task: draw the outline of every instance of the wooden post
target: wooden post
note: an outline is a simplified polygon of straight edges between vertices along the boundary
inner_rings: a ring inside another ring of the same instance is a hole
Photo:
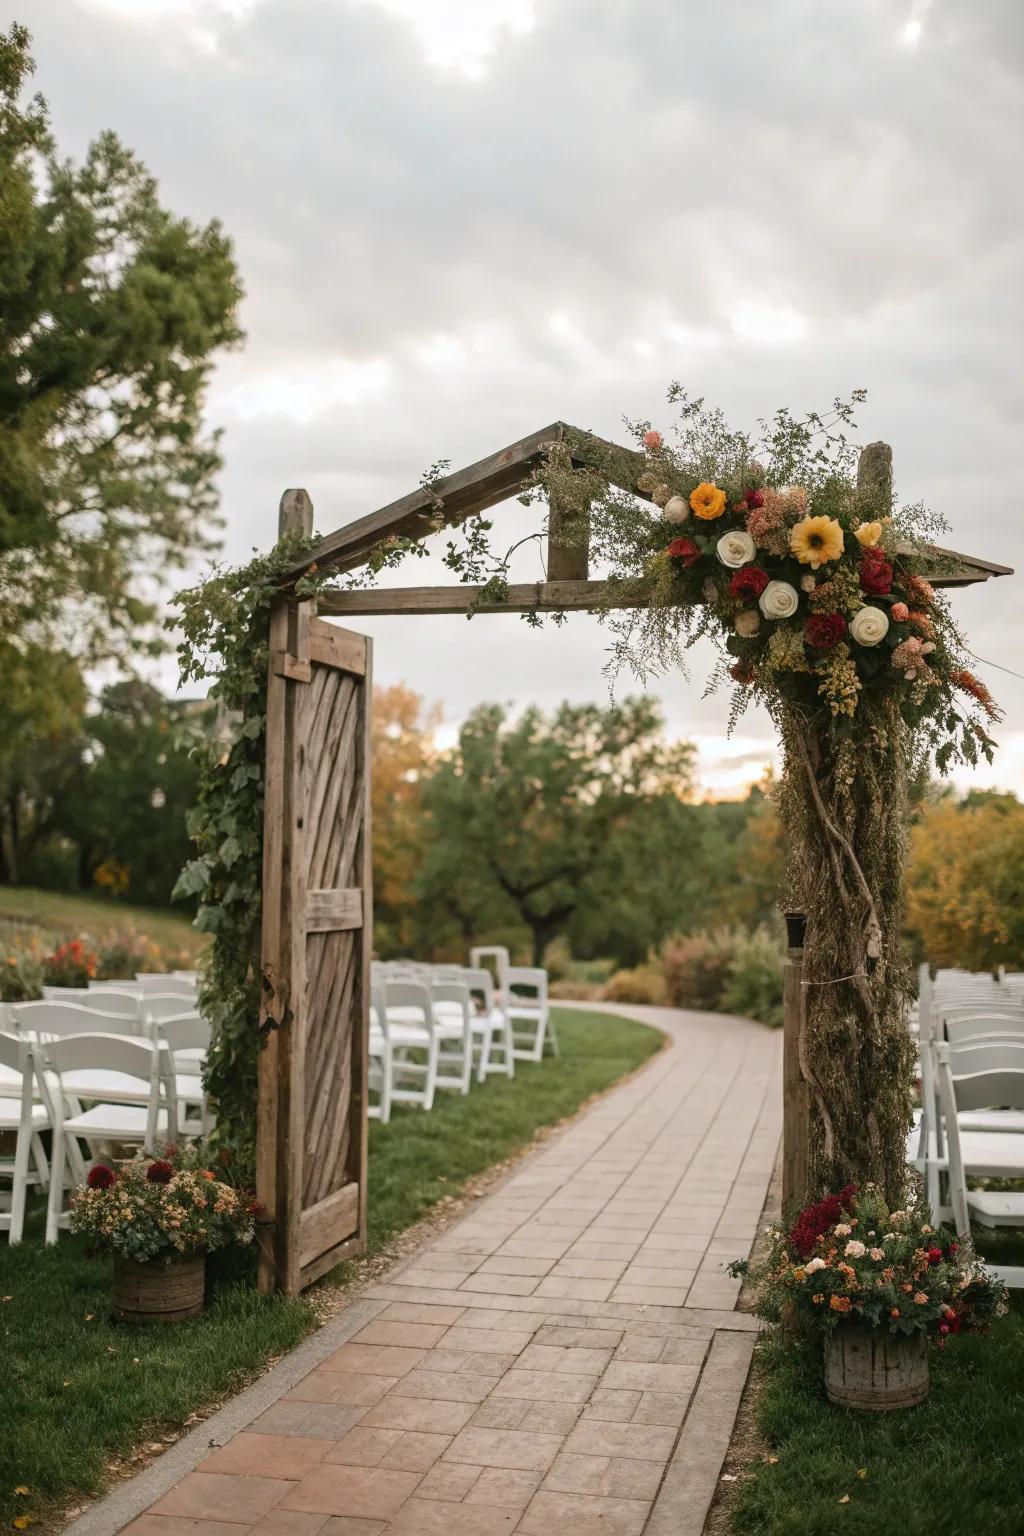
[[[289,915],[292,874],[291,819],[294,784],[282,752],[293,702],[289,700],[285,676],[271,667],[267,696],[267,736],[274,749],[266,764],[261,936],[254,964],[262,979],[260,1024],[263,1029],[273,1019],[258,1057],[256,1179],[256,1193],[271,1225],[260,1228],[259,1290],[270,1293],[281,1281],[279,1225],[286,1217],[284,1163],[290,1150],[279,1147],[280,1103],[289,1090],[285,1078],[288,1055],[280,1049],[279,1029],[290,1010],[292,964]],[[298,605],[283,598],[276,603],[270,618],[270,651],[296,654],[300,608],[306,609],[304,627],[308,628],[309,605]],[[279,502],[278,539],[297,532],[309,537],[313,529],[313,505],[305,489],[288,489]]]
[[[549,489],[549,506],[547,548],[547,581],[587,581],[589,577],[589,504],[583,496],[561,496]],[[551,445],[548,456],[550,463],[571,472],[572,460],[565,443]],[[576,489],[575,482],[569,481],[572,490]]]
[[[858,460],[857,479],[858,492],[870,504],[864,509],[874,516],[883,517],[892,513],[892,467],[893,455],[891,446],[884,442],[879,441],[863,447]]]
[[[786,1219],[805,1204],[808,1196],[809,1108],[807,1085],[801,1073],[799,1057],[800,1036],[804,1013],[803,982],[803,951],[806,920],[802,913],[786,913],[787,947],[783,978],[784,1035],[783,1082],[783,1168],[782,1211]]]
[[[278,540],[284,538],[287,534],[298,532],[309,538],[313,530],[313,504],[307,491],[302,488],[293,488],[285,491],[279,502]]]

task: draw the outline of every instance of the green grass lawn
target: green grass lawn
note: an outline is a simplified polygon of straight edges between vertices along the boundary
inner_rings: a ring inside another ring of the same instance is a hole
[[[985,1335],[961,1336],[930,1352],[931,1391],[925,1403],[913,1410],[884,1414],[858,1413],[828,1405],[822,1388],[820,1354],[795,1349],[776,1336],[766,1336],[758,1346],[765,1375],[757,1410],[758,1425],[778,1463],[761,1463],[738,1497],[732,1524],[741,1536],[877,1536],[882,1532],[911,1536],[1019,1536],[1024,1529],[1024,1314],[1018,1292],[1012,1310]],[[991,1259],[1020,1264],[1021,1234],[991,1239],[977,1234],[980,1249]]]
[[[136,906],[103,897],[0,885],[0,929],[8,922],[31,924],[58,937],[85,932],[98,939],[106,934],[132,928],[160,944],[187,949],[197,955],[206,937],[196,932],[186,913]]]
[[[313,1325],[313,1311],[303,1299],[263,1298],[237,1281],[214,1284],[203,1318],[162,1329],[116,1325],[109,1320],[109,1261],[89,1257],[83,1241],[64,1233],[55,1249],[43,1249],[38,1200],[31,1221],[31,1239],[11,1250],[0,1238],[0,1527],[8,1528],[14,1516],[103,1488],[105,1463],[180,1427],[191,1412],[235,1389],[271,1356],[292,1347]],[[562,1056],[539,1065],[518,1062],[514,1082],[493,1076],[464,1098],[441,1092],[431,1113],[399,1109],[388,1126],[371,1125],[369,1209],[370,1251],[378,1251],[464,1181],[529,1142],[536,1130],[569,1116],[590,1097],[640,1065],[659,1049],[662,1036],[648,1027],[604,1014],[556,1011]],[[14,1494],[18,1485],[31,1489],[27,1497]]]

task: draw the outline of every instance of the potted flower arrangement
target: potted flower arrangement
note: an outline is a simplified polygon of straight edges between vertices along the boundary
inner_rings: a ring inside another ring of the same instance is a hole
[[[928,1341],[943,1345],[962,1331],[981,1329],[1006,1309],[1006,1290],[989,1276],[968,1247],[946,1231],[933,1228],[922,1208],[890,1211],[873,1185],[860,1192],[850,1186],[802,1210],[789,1229],[769,1228],[770,1251],[754,1273],[759,1314],[823,1341],[826,1396],[837,1405],[882,1411],[913,1406],[928,1395]]]
[[[233,1243],[247,1244],[253,1240],[258,1207],[253,1197],[223,1181],[204,1162],[201,1147],[184,1153],[170,1147],[163,1158],[144,1157],[113,1167],[102,1163],[92,1166],[85,1184],[71,1200],[71,1229],[90,1237],[100,1249],[113,1254],[113,1309],[118,1320],[172,1322],[198,1315],[203,1309],[206,1254]]]

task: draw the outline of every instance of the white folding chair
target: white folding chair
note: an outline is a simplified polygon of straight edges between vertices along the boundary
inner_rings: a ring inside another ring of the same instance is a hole
[[[162,1020],[150,1020],[149,1032],[169,1053],[173,1067],[178,1114],[178,1128],[181,1135],[208,1135],[213,1125],[202,1075],[211,1042],[211,1027],[208,1021],[196,1012],[180,1013]],[[199,1110],[198,1120],[190,1119],[187,1111],[194,1108]]]
[[[197,989],[196,979],[177,976],[171,973],[136,973],[136,981],[145,994],[166,993],[173,993],[195,1000]]]
[[[0,1034],[0,1061],[7,1075],[0,1092],[0,1131],[15,1133],[14,1159],[0,1158],[0,1177],[11,1178],[10,1210],[0,1209],[0,1230],[7,1230],[9,1244],[13,1246],[22,1240],[27,1190],[31,1184],[46,1188],[49,1182],[49,1167],[40,1133],[49,1128],[50,1120],[45,1106],[35,1101],[33,1046],[29,1040],[15,1035]]]
[[[155,1041],[105,1034],[75,1034],[41,1044],[35,1049],[36,1071],[53,1131],[50,1184],[46,1228],[46,1243],[56,1243],[58,1228],[68,1221],[62,1210],[66,1166],[74,1185],[85,1179],[85,1165],[77,1139],[96,1145],[136,1145],[149,1152],[177,1138],[178,1128],[169,1052]],[[94,1100],[86,1111],[75,1110],[78,1100]]]
[[[947,1129],[948,1175],[953,1214],[958,1234],[969,1238],[972,1219],[984,1227],[1024,1227],[1024,1192],[971,1190],[968,1181],[971,1176],[1015,1180],[1024,1179],[1024,1134],[964,1132],[959,1123],[962,1111],[998,1105],[1024,1111],[1024,1045],[989,1039],[958,1046],[941,1041],[936,1048],[939,1094]],[[1024,1287],[1024,1267],[996,1270],[1007,1285]]]
[[[37,1001],[12,1005],[12,1016],[15,1027],[20,1033],[31,1033],[39,1037],[59,1037],[85,1033],[123,1034],[127,1036],[139,1036],[142,1032],[142,1025],[138,1017],[114,1010],[108,1011],[98,999],[103,995],[97,994],[98,1000],[96,1006],[88,1007],[80,1003]]]
[[[437,1042],[437,1068],[435,1079],[435,1087],[456,1089],[463,1095],[467,1094],[471,1084],[474,1052],[473,1015],[469,989],[462,980],[432,980],[429,986],[434,1036]]]
[[[388,978],[379,985],[379,1024],[382,1035],[386,1038],[391,1083],[389,1097],[390,1103],[413,1103],[427,1110],[432,1108],[437,1080],[439,1043],[434,1025],[434,1016],[429,987],[422,981]],[[409,1059],[410,1050],[425,1053],[426,1062]],[[407,1086],[410,1078],[421,1086]]]
[[[463,968],[459,976],[469,990],[474,1011],[471,1022],[477,1063],[477,1080],[482,1083],[489,1074],[500,1073],[509,1077],[514,1076],[514,1045],[510,1020],[504,1009],[497,1004],[494,981],[490,970],[482,968]]]
[[[546,969],[508,966],[502,978],[503,1006],[510,1021],[514,1045],[514,1056],[519,1059],[541,1062],[549,1039],[553,1053],[557,1058],[559,1051],[557,1036],[550,1015],[548,996],[548,977]]]

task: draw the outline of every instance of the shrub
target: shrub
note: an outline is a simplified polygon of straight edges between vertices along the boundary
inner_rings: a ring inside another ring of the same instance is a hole
[[[737,932],[720,1003],[723,1011],[754,1019],[772,1027],[780,1027],[783,1021],[782,950],[780,940],[764,925],[749,933]]]
[[[42,971],[38,958],[26,950],[6,955],[0,969],[0,1002],[18,1003],[36,1000],[41,997]]]
[[[633,968],[616,971],[605,984],[602,995],[604,1000],[619,1003],[637,1003],[653,1005],[665,1005],[668,995],[664,973],[657,962],[652,960]]]
[[[721,998],[727,981],[728,969],[735,948],[736,936],[731,930],[721,929],[714,932],[672,937],[665,943],[662,958],[667,996],[673,1006],[716,1012],[721,1007]]]

